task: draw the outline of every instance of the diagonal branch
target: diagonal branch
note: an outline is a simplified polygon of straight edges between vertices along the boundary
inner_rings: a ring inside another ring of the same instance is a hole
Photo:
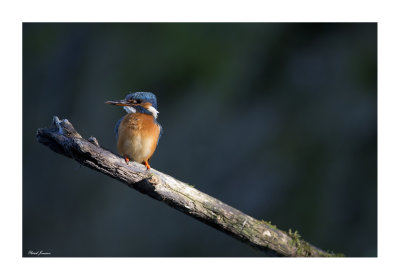
[[[124,160],[109,151],[102,148],[93,136],[87,140],[81,137],[68,120],[60,120],[54,116],[52,127],[37,129],[37,140],[59,154],[72,158],[84,165],[118,180],[135,189],[180,211],[236,238],[270,255],[279,256],[335,256],[313,246],[301,239],[297,232],[284,232],[267,222],[253,218],[230,206],[170,176],[153,169],[147,170],[143,165],[133,162],[127,165]]]

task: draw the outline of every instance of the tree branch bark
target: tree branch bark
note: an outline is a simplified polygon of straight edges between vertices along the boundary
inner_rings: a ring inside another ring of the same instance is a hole
[[[168,175],[152,169],[148,170],[143,165],[133,162],[127,165],[124,159],[101,147],[95,138],[91,137],[87,140],[81,137],[68,120],[60,120],[55,116],[51,127],[37,129],[37,140],[59,154],[75,159],[81,164],[114,178],[139,191],[213,227],[272,256],[325,257],[334,256],[334,254],[326,252],[302,240],[297,232],[286,233],[267,222],[253,218],[230,206]]]

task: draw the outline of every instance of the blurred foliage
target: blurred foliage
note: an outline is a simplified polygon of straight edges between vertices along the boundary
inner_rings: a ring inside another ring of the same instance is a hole
[[[118,108],[103,104],[107,100],[122,98],[130,91],[152,91],[157,95],[164,134],[151,163],[152,167],[193,185],[197,188],[259,219],[270,220],[283,230],[296,229],[305,240],[324,249],[343,253],[347,256],[377,256],[377,25],[372,23],[297,24],[293,23],[90,23],[24,23],[23,28],[23,255],[29,250],[51,251],[52,256],[264,256],[258,252],[222,233],[130,189],[118,182],[79,165],[74,161],[58,155],[36,142],[35,133],[37,128],[49,125],[53,115],[69,119],[83,137],[96,136],[102,146],[116,152],[113,125],[125,113]]]

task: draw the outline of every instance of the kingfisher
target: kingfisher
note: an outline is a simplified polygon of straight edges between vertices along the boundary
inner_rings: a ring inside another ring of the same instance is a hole
[[[104,103],[113,105],[122,106],[127,113],[127,114],[117,121],[114,130],[117,141],[117,149],[120,155],[124,158],[128,165],[131,160],[145,165],[148,171],[150,168],[149,161],[156,149],[162,132],[162,127],[157,121],[158,114],[157,107],[157,100],[155,95],[150,92],[135,92],[133,93],[129,93],[123,100],[111,101],[107,101]]]

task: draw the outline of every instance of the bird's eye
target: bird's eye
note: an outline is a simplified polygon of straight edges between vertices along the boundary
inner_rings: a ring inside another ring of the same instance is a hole
[[[138,104],[142,103],[142,100],[136,99],[134,99],[132,98],[128,100],[129,103],[134,104]]]

